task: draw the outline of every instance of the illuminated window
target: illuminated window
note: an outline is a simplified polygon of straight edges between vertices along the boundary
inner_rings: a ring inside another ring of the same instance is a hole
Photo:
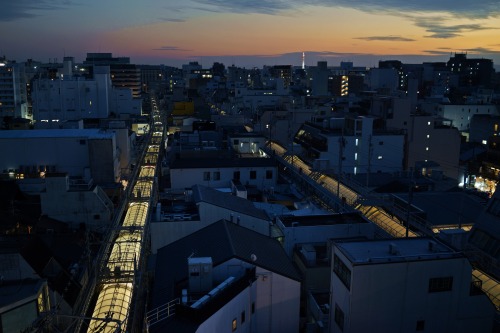
[[[430,150],[429,149],[429,147],[426,147],[426,151]]]
[[[378,159],[381,160],[383,158],[380,154],[380,156],[378,156]]]
[[[429,127],[431,124],[431,122],[429,120],[428,123]]]
[[[235,317],[232,322],[232,330],[233,332],[236,331],[237,327],[237,320]]]
[[[359,154],[355,153],[354,158],[356,161],[358,159],[358,155]]]
[[[498,124],[494,124],[494,131],[498,131]]]
[[[430,135],[427,135],[428,140],[430,137]]]
[[[358,146],[359,142],[359,139],[356,139],[355,141],[355,145]]]

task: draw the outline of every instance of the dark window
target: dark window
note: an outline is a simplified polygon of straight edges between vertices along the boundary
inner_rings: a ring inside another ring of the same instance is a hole
[[[80,141],[80,145],[85,145],[86,144],[86,140],[85,139],[81,139]]]
[[[340,307],[339,308],[338,304],[335,304],[334,320],[337,325],[340,329],[342,332],[344,328],[344,313]]]
[[[333,270],[334,272],[346,287],[350,290],[351,271],[349,269],[340,259],[337,255],[334,255],[334,266]]]
[[[245,321],[245,311],[241,312],[241,323],[242,325]]]
[[[234,171],[233,175],[233,179],[238,180],[240,180],[240,171]]]
[[[100,219],[100,215],[99,214],[95,214],[97,215],[94,215],[94,219],[96,220]]]
[[[203,176],[203,180],[205,181],[209,181],[210,179],[210,172],[206,172],[208,171],[204,172]]]
[[[266,170],[266,179],[272,179],[273,177],[273,170]]]
[[[234,145],[238,145],[239,144],[239,140],[237,139],[234,140]]]
[[[425,327],[425,321],[423,320],[418,320],[416,323],[416,331],[424,331]]]
[[[250,171],[250,179],[256,179],[257,177],[257,172],[255,171]]]
[[[213,173],[213,179],[216,180],[220,180],[220,173],[221,172],[217,171]]]
[[[453,281],[453,277],[441,277],[439,278],[433,278],[429,279],[429,286],[428,291],[431,292],[439,292],[448,291],[452,290]]]
[[[379,145],[383,145],[385,143],[383,141],[379,141]]]
[[[255,312],[255,302],[252,302],[251,309],[251,313],[254,314]]]

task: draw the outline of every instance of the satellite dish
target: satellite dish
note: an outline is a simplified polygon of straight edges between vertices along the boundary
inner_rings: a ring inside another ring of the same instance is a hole
[[[251,254],[251,256],[250,256],[252,261],[255,262],[257,260],[257,256],[255,254]]]

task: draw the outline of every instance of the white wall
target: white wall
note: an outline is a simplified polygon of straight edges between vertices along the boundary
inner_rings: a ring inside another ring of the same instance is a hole
[[[458,128],[458,130],[463,131],[468,131],[470,126],[470,121],[475,114],[480,114],[499,115],[499,110],[498,112],[497,106],[489,104],[461,105],[443,104],[439,105],[438,114],[444,118],[452,120],[453,126]]]
[[[110,200],[100,188],[96,186],[92,191],[68,191],[65,186],[66,177],[51,177],[46,178],[47,186],[46,192],[40,193],[41,205],[42,213],[56,220],[68,223],[71,228],[78,228],[80,223],[86,224],[90,227],[98,227],[107,225],[111,220],[114,206]]]
[[[345,314],[344,333],[378,331],[389,332],[410,332],[415,331],[417,321],[425,320],[425,332],[487,332],[486,328],[491,329],[493,308],[484,295],[476,296],[469,296],[471,277],[471,267],[466,258],[412,261],[393,263],[371,264],[352,266],[341,253],[336,252],[351,270],[351,286],[349,291],[337,277],[335,273],[332,273],[331,332],[341,332],[334,321],[335,304],[339,305]],[[428,293],[429,278],[453,276],[453,287],[451,291]]]
[[[285,227],[278,218],[277,223],[284,235],[284,242],[283,246],[288,256],[292,258],[294,248],[296,244],[327,242],[330,238],[335,238],[362,237],[373,238],[374,232],[374,225],[371,223],[345,224],[331,225],[300,226],[290,227]]]
[[[270,332],[281,332],[285,333],[292,332],[298,332],[299,327],[300,293],[300,282],[295,281],[275,273],[271,272],[257,266],[257,284],[255,310],[256,330],[253,332]]]
[[[270,166],[268,167],[251,167],[229,168],[202,168],[198,169],[194,168],[186,169],[170,169],[171,188],[178,189],[190,188],[194,185],[198,184],[210,187],[229,187],[235,171],[240,171],[240,181],[244,186],[246,184],[255,186],[261,190],[276,186],[277,178],[277,168]],[[266,179],[266,170],[272,170],[273,174],[271,179]],[[256,179],[250,179],[250,171],[256,171]],[[210,180],[204,180],[204,172],[210,172]],[[214,180],[214,172],[220,172],[220,180]]]
[[[255,314],[251,314],[251,306],[255,299],[256,291],[256,285],[255,283],[244,290],[230,301],[223,307],[200,325],[196,331],[200,333],[211,332],[218,332],[222,333],[227,332],[233,332],[232,326],[233,320],[236,320],[236,332],[244,333],[251,332],[258,332],[252,327],[255,327]],[[242,316],[242,312],[244,312],[245,321],[241,323]]]
[[[365,137],[359,136],[344,136],[344,142],[343,153],[344,159],[342,162],[342,169],[344,173],[351,174],[367,173],[369,168],[371,173],[378,172],[397,172],[403,170],[404,154],[404,135],[370,135]],[[337,171],[339,166],[339,162],[340,148],[339,143],[340,137],[328,137],[328,143],[329,151],[321,154],[320,158],[329,160],[329,167]]]
[[[198,205],[200,220],[205,222],[212,223],[219,221],[221,219],[231,220],[231,215],[233,215],[233,221],[236,223],[239,216],[239,225],[255,231],[265,235],[270,235],[270,221],[262,219],[252,216],[243,214],[239,212],[233,210],[220,207],[204,202],[200,202]]]

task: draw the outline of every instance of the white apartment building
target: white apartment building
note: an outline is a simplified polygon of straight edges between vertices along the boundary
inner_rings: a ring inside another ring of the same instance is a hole
[[[57,123],[62,121],[73,120],[99,118],[108,118],[110,110],[111,81],[109,67],[105,66],[94,66],[94,79],[88,79],[76,76],[62,76],[55,80],[46,78],[35,80],[33,90],[33,117],[36,122],[47,123]]]
[[[383,172],[399,172],[403,170],[405,137],[401,131],[378,130],[374,128],[374,117],[359,116],[352,118],[330,118],[322,127],[308,123],[303,125],[295,136],[295,142],[302,145],[302,156],[311,161],[313,167],[319,170],[329,170],[335,173],[341,172],[345,174],[359,174]]]
[[[475,115],[489,115],[496,116],[500,115],[499,111],[497,106],[492,104],[440,104],[438,107],[438,115],[452,122],[452,126],[456,127],[460,131],[468,132],[470,127],[471,118]]]
[[[300,286],[300,276],[278,241],[228,221],[221,220],[206,227],[160,249],[156,257],[155,283],[152,292],[152,307],[147,316],[147,324],[150,333],[163,332],[230,332],[288,333],[299,332]],[[176,297],[180,301],[175,310],[175,315],[168,317],[164,316],[167,306],[176,302]]]
[[[405,165],[409,168],[415,168],[416,162],[424,162],[433,161],[439,164],[444,175],[453,178],[458,179],[460,174],[459,163],[460,145],[461,139],[459,130],[451,125],[450,120],[446,121],[442,118],[431,114],[416,114],[411,110],[412,106],[412,101],[408,98],[394,98],[382,98],[373,101],[372,112],[376,115],[385,119],[388,128],[403,129],[407,134],[407,151]]]
[[[480,281],[473,279],[471,265],[465,256],[430,238],[413,238],[409,239],[376,240],[370,241],[336,242],[332,244],[332,265],[330,315],[330,332],[354,333],[359,332],[453,332],[492,332],[495,309],[492,303],[480,288]]]
[[[20,118],[28,118],[28,113],[27,96],[24,65],[16,63],[8,62],[0,58],[0,119],[5,117]]]

